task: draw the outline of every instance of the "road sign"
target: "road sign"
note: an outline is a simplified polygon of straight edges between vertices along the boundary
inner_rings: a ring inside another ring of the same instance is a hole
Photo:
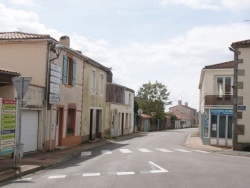
[[[50,94],[49,97],[49,103],[52,104],[57,104],[60,100],[59,96],[55,94]]]
[[[18,96],[19,99],[23,99],[24,96],[29,86],[32,79],[32,77],[14,77],[13,76],[12,81],[17,92]]]
[[[58,84],[50,83],[50,93],[58,94],[60,89],[59,90],[59,85]]]
[[[246,106],[242,105],[238,105],[237,108],[239,111],[245,111],[246,110]]]
[[[60,84],[60,78],[52,76],[50,76],[50,82],[57,84]]]
[[[51,70],[53,70],[57,72],[61,73],[61,67],[60,67],[57,65],[53,63],[51,63]]]

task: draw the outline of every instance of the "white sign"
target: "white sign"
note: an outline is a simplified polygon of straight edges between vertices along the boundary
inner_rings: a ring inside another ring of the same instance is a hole
[[[49,97],[49,103],[52,104],[57,104],[60,100],[59,96],[55,94],[50,94]]]
[[[212,124],[212,131],[216,131],[217,129],[217,124]]]
[[[50,76],[50,82],[58,84],[60,84],[60,78],[52,76]]]
[[[14,86],[17,92],[19,99],[23,99],[24,96],[29,86],[32,79],[32,77],[13,77],[12,80]]]
[[[50,93],[58,94],[59,92],[59,85],[57,84],[50,83]]]
[[[138,111],[137,111],[140,116],[142,115],[143,111],[142,109],[138,109]]]
[[[51,70],[51,75],[55,77],[60,78],[61,76],[61,74],[55,71]]]
[[[51,63],[51,70],[53,70],[57,72],[61,73],[61,67],[58,66],[58,65]]]

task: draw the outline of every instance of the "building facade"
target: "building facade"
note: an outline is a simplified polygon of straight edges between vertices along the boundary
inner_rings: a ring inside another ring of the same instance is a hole
[[[210,145],[225,146],[232,146],[232,138],[233,104],[233,91],[232,87],[233,83],[233,72],[234,62],[232,61],[217,64],[205,66],[201,71],[199,86],[200,93],[199,106],[200,116],[199,114],[200,130],[200,136],[204,144]]]

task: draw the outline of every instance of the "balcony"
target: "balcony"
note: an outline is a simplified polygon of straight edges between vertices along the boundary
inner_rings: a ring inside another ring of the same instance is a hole
[[[228,95],[205,95],[205,105],[208,106],[206,105],[213,106],[229,105],[233,105],[233,95],[230,95],[226,94]]]

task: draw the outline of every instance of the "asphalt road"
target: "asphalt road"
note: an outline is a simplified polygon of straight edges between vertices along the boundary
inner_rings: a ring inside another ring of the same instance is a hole
[[[65,188],[73,188],[77,187],[98,188],[156,188],[160,187],[169,188],[227,188],[250,188],[250,158],[235,157],[200,151],[187,148],[184,144],[188,135],[195,129],[182,129],[180,130],[171,130],[159,132],[150,132],[144,136],[112,143],[87,151],[83,151],[80,155],[65,163],[53,168],[44,170],[24,177],[18,180],[8,182],[2,186],[8,188],[12,188],[16,187],[21,188]]]

